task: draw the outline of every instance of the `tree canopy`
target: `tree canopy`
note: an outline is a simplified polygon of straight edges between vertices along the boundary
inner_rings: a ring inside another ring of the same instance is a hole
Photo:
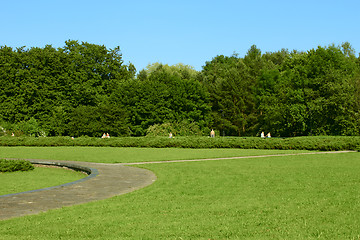
[[[262,53],[255,45],[251,46],[244,57],[240,57],[236,54],[229,56],[220,55],[205,63],[201,72],[188,65],[180,64],[170,66],[165,64],[155,63],[138,72],[132,64],[124,64],[120,48],[108,49],[104,46],[70,40],[65,42],[65,46],[57,49],[51,46],[13,49],[7,46],[0,46],[0,126],[32,134],[40,129],[42,133],[36,135],[100,136],[105,132],[113,136],[143,136],[156,126],[166,126],[179,129],[179,126],[189,126],[208,134],[212,128],[220,131],[221,135],[244,136],[257,136],[262,131],[271,132],[273,136],[328,135],[360,135],[360,58],[355,56],[355,51],[348,42],[336,46],[318,47],[305,52],[291,51],[285,49],[275,52]]]

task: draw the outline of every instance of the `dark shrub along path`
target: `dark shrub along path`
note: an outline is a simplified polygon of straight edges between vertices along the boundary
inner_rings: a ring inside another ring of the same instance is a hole
[[[29,162],[24,160],[12,160],[0,159],[0,172],[8,172],[25,171],[29,171],[34,169],[33,165]]]

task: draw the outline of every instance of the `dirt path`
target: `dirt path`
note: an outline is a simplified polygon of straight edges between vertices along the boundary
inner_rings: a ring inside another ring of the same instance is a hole
[[[104,199],[123,194],[142,188],[151,184],[156,180],[155,174],[149,170],[128,166],[129,165],[181,162],[206,161],[210,161],[232,159],[259,158],[268,157],[291,156],[296,155],[323,154],[331,154],[344,153],[353,151],[340,151],[336,152],[317,152],[293,154],[268,155],[252,156],[202,159],[188,160],[157,161],[151,162],[124,163],[113,164],[66,161],[39,160],[29,159],[28,160],[37,162],[54,163],[58,165],[63,164],[72,164],[92,169],[92,174],[86,178],[70,183],[58,186],[21,193],[0,196],[0,220],[32,214],[36,214],[42,212],[52,209],[79,204]]]

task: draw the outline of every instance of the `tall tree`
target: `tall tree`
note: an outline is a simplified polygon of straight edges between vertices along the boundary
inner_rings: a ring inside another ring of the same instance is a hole
[[[342,50],[341,47],[330,46],[325,48],[320,46],[316,49],[312,49],[305,53],[293,52],[286,60],[277,73],[275,72],[266,72],[261,77],[262,86],[270,86],[269,90],[262,94],[261,101],[261,110],[264,115],[264,124],[269,127],[275,130],[276,133],[283,136],[306,135],[312,134],[341,135],[348,135],[359,134],[359,121],[358,117],[359,111],[356,96],[356,82],[358,78],[359,68],[356,66],[353,55],[349,49],[349,45],[345,44],[347,50]]]
[[[201,80],[210,93],[211,98],[214,123],[214,127],[220,130],[223,134],[240,136],[245,135],[253,135],[257,130],[257,114],[255,88],[257,84],[257,77],[260,71],[263,67],[263,63],[261,57],[261,51],[253,45],[248,52],[247,56],[243,60],[236,55],[230,57],[226,57],[222,55],[215,57],[211,62],[207,62],[202,72]]]
[[[132,135],[139,136],[144,135],[149,127],[155,124],[161,124],[167,122],[179,122],[183,121],[194,122],[202,127],[207,125],[210,109],[208,96],[204,87],[195,79],[196,71],[192,68],[181,64],[173,66],[158,64],[153,64],[146,69],[140,72],[136,80],[129,81],[122,84],[122,88],[118,93],[117,99],[125,106],[129,115],[131,126]]]
[[[75,41],[67,41],[65,47],[56,49],[49,45],[42,48],[19,48],[15,50],[5,46],[0,48],[0,84],[5,87],[0,88],[0,117],[9,122],[16,123],[35,118],[50,135],[73,135],[68,123],[75,124],[73,112],[81,111],[82,107],[91,106],[100,109],[107,102],[112,94],[118,90],[120,84],[130,78],[134,78],[136,70],[132,64],[124,65],[119,47],[109,50],[104,46]],[[110,122],[102,118],[97,121]],[[114,106],[119,107],[116,103]]]

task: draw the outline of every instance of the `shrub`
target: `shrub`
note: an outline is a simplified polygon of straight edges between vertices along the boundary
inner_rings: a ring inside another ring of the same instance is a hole
[[[170,132],[175,136],[199,136],[203,135],[198,124],[194,122],[190,123],[186,121],[181,121],[183,122],[179,122],[171,123],[169,122],[161,124],[157,124],[150,126],[147,130],[147,135],[145,136],[153,136],[151,137],[158,136],[168,136]]]
[[[14,127],[14,124],[12,124],[8,122],[6,122],[2,120],[0,120],[0,136],[2,136],[11,135],[11,131]]]
[[[31,118],[27,121],[22,121],[15,124],[3,121],[0,121],[0,136],[10,136],[14,134],[16,136],[23,136],[23,135],[39,137],[40,136],[45,137],[46,133],[44,132],[35,118]]]
[[[0,127],[0,136],[4,136],[6,134],[6,130],[1,126]]]
[[[196,136],[176,137],[171,139],[167,136],[143,137],[113,137],[106,139],[90,137],[81,137],[73,139],[69,137],[17,137],[4,136],[0,138],[0,146],[85,146],[108,147],[145,147],[164,148],[168,147],[187,148],[231,148],[254,149],[305,150],[333,151],[346,150],[359,150],[360,142],[360,136],[322,136],[283,138],[276,138],[262,139],[259,137],[218,137],[212,138],[208,137]]]
[[[46,135],[44,131],[41,128],[39,124],[35,118],[31,118],[27,121],[23,121],[17,124],[16,127],[15,131],[16,130],[20,131],[29,136],[34,136],[36,137],[41,136],[45,137]]]
[[[26,171],[33,170],[34,168],[34,167],[29,161],[21,160],[12,160],[0,159],[0,172],[11,172],[22,171]]]

